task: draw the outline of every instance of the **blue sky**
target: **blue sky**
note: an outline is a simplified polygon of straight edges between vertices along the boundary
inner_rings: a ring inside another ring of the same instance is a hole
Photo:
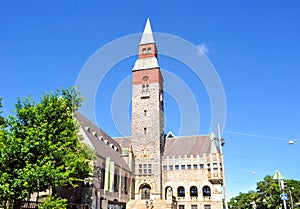
[[[142,32],[147,18],[150,17],[153,31],[172,34],[185,39],[204,51],[206,55],[215,68],[222,82],[226,97],[227,116],[223,136],[227,142],[224,148],[227,191],[229,197],[255,189],[256,183],[268,174],[273,175],[277,168],[288,179],[300,179],[299,153],[300,135],[299,127],[300,121],[299,99],[300,55],[300,2],[295,0],[287,1],[240,1],[236,0],[224,1],[111,1],[107,2],[93,1],[27,1],[0,1],[0,68],[1,72],[0,95],[3,99],[3,115],[11,114],[18,97],[25,97],[31,95],[37,100],[44,92],[75,85],[78,76],[87,60],[98,50],[114,40],[128,35]],[[99,126],[112,136],[118,136],[111,114],[111,103],[112,95],[120,82],[130,75],[136,56],[132,56],[115,65],[106,76],[97,93],[95,112]],[[161,68],[174,73],[187,83],[198,102],[201,118],[199,134],[206,134],[209,130],[211,110],[209,97],[202,83],[198,81],[182,62],[164,56],[159,56]],[[165,104],[167,122],[166,131],[179,132],[180,109],[175,99],[167,94]],[[288,144],[288,139],[296,139],[293,145]],[[268,136],[263,137],[249,135]]]

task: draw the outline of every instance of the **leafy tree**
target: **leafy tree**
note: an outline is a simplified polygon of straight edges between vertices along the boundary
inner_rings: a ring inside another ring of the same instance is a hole
[[[2,110],[0,109],[0,126],[4,125],[4,119],[1,115],[2,114]],[[3,108],[2,107],[2,98],[0,98],[0,108]]]
[[[14,208],[18,208],[21,200],[36,192],[42,191],[60,186],[72,185],[76,182],[88,177],[92,170],[89,162],[91,155],[84,146],[80,143],[78,135],[78,125],[74,117],[74,113],[80,106],[82,99],[74,88],[59,90],[54,93],[44,94],[39,103],[36,103],[29,98],[19,100],[15,107],[15,115],[8,118],[6,125],[5,133],[0,139],[0,201],[3,203],[14,203]]]
[[[43,201],[39,204],[38,208],[41,209],[66,209],[67,207],[67,199],[59,198],[54,198],[53,196],[49,196],[42,200]]]
[[[273,179],[272,176],[267,175],[264,180],[257,183],[256,191],[251,191],[247,193],[241,193],[237,196],[231,199],[228,205],[232,208],[239,208],[248,209],[253,208],[253,205],[255,205],[257,209],[275,209],[280,208],[280,205],[282,205],[282,201],[280,198],[280,190],[279,186],[278,181]],[[300,181],[294,180],[285,180],[287,186],[285,189],[285,193],[292,197],[293,203],[300,201]],[[291,205],[291,198],[289,198],[286,205]]]

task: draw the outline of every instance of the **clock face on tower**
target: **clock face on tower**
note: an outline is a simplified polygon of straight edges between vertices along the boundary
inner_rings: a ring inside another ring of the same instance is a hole
[[[148,76],[145,76],[141,79],[146,82],[146,80],[147,82],[149,78],[148,77]]]

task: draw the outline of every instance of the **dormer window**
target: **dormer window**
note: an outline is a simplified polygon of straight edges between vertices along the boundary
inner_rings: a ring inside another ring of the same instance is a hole
[[[144,56],[146,53],[146,48],[143,48],[142,53]]]
[[[148,54],[151,54],[152,52],[151,48],[149,46],[148,50]]]

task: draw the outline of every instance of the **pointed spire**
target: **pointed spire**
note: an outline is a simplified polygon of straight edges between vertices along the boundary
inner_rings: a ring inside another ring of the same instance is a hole
[[[148,18],[145,26],[143,34],[141,40],[139,44],[141,45],[144,44],[155,43],[153,36],[150,22],[149,18]]]

